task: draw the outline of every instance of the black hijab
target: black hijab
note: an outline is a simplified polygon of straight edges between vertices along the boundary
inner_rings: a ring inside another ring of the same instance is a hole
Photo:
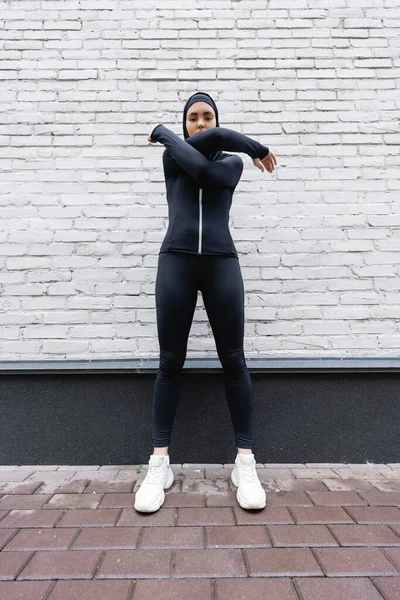
[[[218,112],[217,106],[214,101],[209,94],[202,92],[195,92],[187,101],[184,108],[183,115],[183,129],[184,137],[186,140],[189,136],[186,126],[186,119],[188,110],[193,103],[202,101],[208,103],[214,110],[216,118],[216,126],[219,127]],[[219,156],[220,152],[219,150],[208,155],[208,159],[211,161],[215,160]]]

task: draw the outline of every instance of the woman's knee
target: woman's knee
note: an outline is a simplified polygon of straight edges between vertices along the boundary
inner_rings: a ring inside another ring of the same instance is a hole
[[[186,356],[175,352],[162,350],[160,352],[159,371],[164,377],[171,378],[178,376],[181,372],[185,361]]]
[[[234,375],[246,374],[248,371],[244,354],[243,348],[241,348],[236,350],[228,352],[224,355],[220,357],[221,364],[223,368],[225,373],[229,374]]]

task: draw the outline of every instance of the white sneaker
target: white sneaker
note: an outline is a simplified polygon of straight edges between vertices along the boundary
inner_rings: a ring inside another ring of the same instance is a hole
[[[144,512],[153,512],[159,509],[164,502],[165,498],[164,489],[170,488],[174,480],[174,475],[172,470],[169,465],[169,455],[164,456],[152,454],[150,455],[149,466],[145,477],[136,493],[135,498],[134,508],[139,511]]]
[[[236,494],[238,503],[242,508],[249,509],[258,509],[266,507],[266,495],[257,474],[256,467],[256,462],[253,453],[249,454],[238,453],[235,462],[235,466],[231,474],[231,481],[238,489]]]

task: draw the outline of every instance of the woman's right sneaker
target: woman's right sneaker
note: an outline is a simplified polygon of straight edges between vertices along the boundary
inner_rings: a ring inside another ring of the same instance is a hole
[[[164,489],[170,488],[174,480],[174,475],[172,470],[169,465],[169,455],[164,456],[152,454],[150,455],[149,466],[145,477],[136,493],[134,507],[137,511],[144,512],[153,512],[159,509],[164,502],[165,498]]]

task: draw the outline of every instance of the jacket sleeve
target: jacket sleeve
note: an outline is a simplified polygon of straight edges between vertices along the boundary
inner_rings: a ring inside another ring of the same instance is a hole
[[[206,185],[235,186],[239,180],[243,169],[243,163],[240,157],[232,156],[219,161],[209,161],[200,151],[188,144],[172,131],[162,124],[158,124],[153,130],[150,136],[152,140],[162,143],[169,152],[164,152],[163,159],[164,171],[166,176],[173,173],[173,166],[170,160],[170,156],[190,175],[197,181],[200,187]]]
[[[240,156],[232,155],[217,161],[209,161],[209,163],[201,173],[200,176],[200,187],[204,187],[206,185],[210,185],[236,187],[239,181],[243,171],[243,161]]]
[[[252,158],[264,158],[269,152],[269,148],[255,140],[239,132],[227,128],[219,127],[215,127],[189,137],[184,141],[204,154],[219,151],[217,150],[239,152],[248,154]]]

